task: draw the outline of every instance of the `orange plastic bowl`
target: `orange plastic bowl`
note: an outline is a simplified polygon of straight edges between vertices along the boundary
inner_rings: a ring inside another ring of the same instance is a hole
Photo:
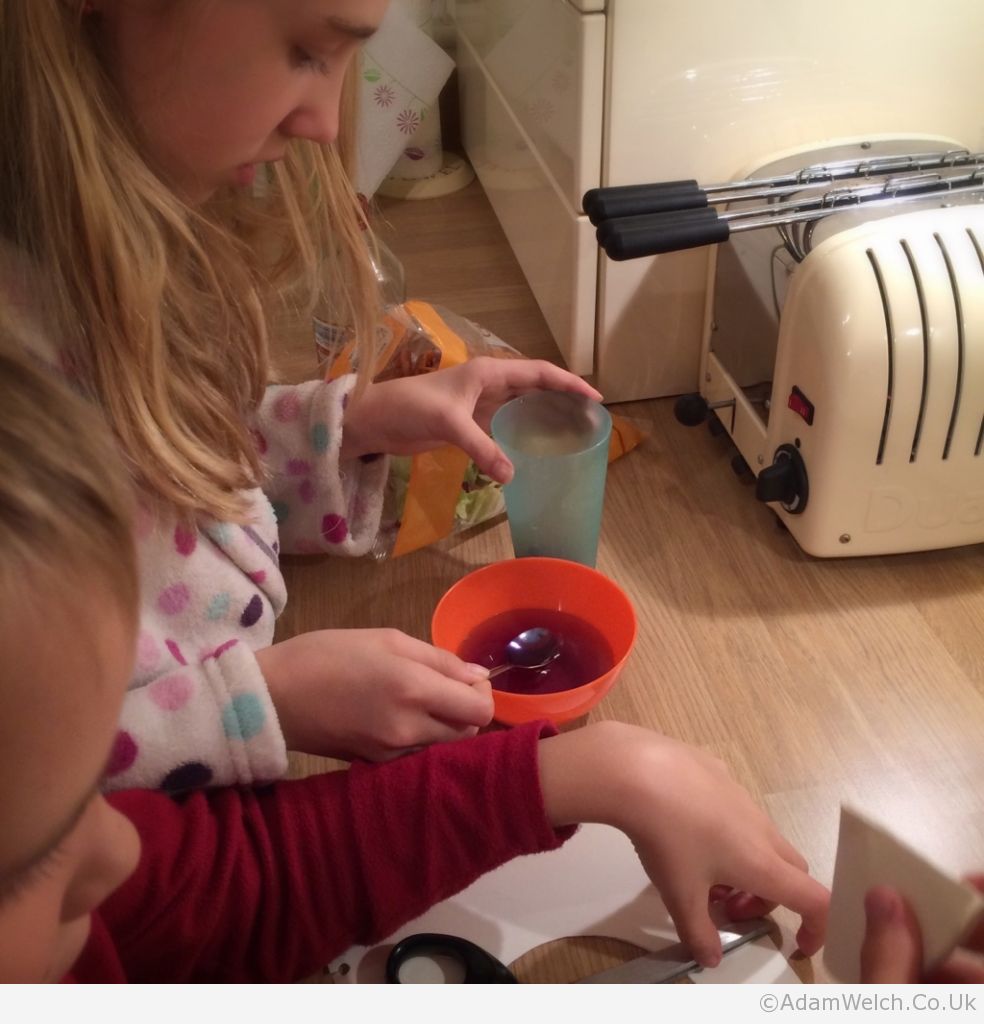
[[[550,694],[527,695],[493,690],[496,721],[512,725],[547,717],[558,725],[587,713],[611,689],[634,645],[638,628],[633,605],[618,585],[599,572],[580,563],[545,557],[523,557],[491,564],[468,574],[448,590],[437,605],[430,624],[434,645],[458,653],[467,637],[478,625],[497,615],[513,610],[542,608],[564,612],[584,620],[598,629],[611,647],[614,663],[606,673],[578,687]]]

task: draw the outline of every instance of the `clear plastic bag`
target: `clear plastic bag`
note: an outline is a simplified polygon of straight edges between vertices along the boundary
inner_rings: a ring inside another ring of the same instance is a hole
[[[451,444],[420,455],[391,458],[385,493],[381,526],[370,553],[377,559],[396,557],[424,547],[449,535],[493,519],[505,510],[501,485],[479,471],[464,452]],[[414,376],[457,365],[475,357],[526,358],[488,330],[452,312],[421,301],[412,301],[389,308],[378,329],[377,381]],[[628,451],[644,439],[640,431],[623,419],[614,416],[609,461]],[[351,357],[351,345],[345,345],[327,361],[326,379],[332,379],[356,369]]]

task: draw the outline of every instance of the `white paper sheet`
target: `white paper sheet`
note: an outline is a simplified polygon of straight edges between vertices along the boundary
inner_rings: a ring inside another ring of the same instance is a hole
[[[679,940],[660,896],[649,882],[627,837],[616,829],[600,825],[585,825],[559,850],[517,859],[480,878],[470,887],[411,922],[375,948],[353,947],[329,965],[335,982],[372,983],[383,982],[386,956],[397,941],[416,932],[436,932],[464,937],[482,947],[504,963],[509,965],[537,946],[563,937],[598,936],[628,941],[644,950],[658,950]],[[760,983],[800,983],[798,979],[771,940],[766,937],[726,955],[720,967],[692,975],[694,982],[706,984],[752,981]]]

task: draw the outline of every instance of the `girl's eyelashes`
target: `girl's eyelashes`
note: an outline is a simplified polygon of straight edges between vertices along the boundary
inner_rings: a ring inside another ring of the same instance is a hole
[[[324,75],[329,75],[331,68],[328,61],[311,53],[300,46],[291,46],[291,63],[295,68],[312,71]]]
[[[19,896],[41,880],[50,877],[65,853],[65,845],[63,841],[33,862],[0,883],[0,909],[10,903],[15,901]]]

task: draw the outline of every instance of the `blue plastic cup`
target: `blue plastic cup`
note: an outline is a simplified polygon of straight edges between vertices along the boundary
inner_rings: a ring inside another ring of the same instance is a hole
[[[606,481],[611,419],[606,409],[595,401],[566,392],[545,391],[526,394],[501,406],[491,421],[491,434],[514,465],[515,476],[503,490],[515,557],[542,556],[569,559],[594,568],[596,562]]]

